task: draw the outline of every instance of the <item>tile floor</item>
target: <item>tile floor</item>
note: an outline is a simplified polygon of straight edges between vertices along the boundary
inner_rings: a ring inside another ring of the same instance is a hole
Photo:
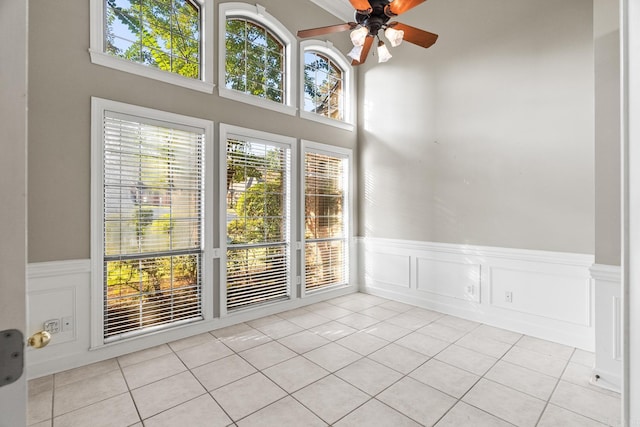
[[[146,427],[169,426],[189,427],[206,426],[438,426],[619,426],[620,396],[588,384],[593,353],[364,294],[355,294],[185,339],[35,380],[29,382],[29,424],[35,426]]]

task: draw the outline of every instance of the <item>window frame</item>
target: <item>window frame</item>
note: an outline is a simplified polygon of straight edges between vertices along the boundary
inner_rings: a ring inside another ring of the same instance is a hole
[[[297,63],[297,40],[287,28],[274,17],[267,12],[265,8],[259,5],[253,5],[238,2],[220,3],[218,18],[218,47],[218,92],[220,97],[230,99],[290,115],[295,116],[297,111],[295,104],[297,97],[297,91],[296,84],[297,80],[295,63]],[[285,93],[284,102],[280,103],[234,90],[226,88],[226,22],[228,17],[234,17],[248,19],[265,28],[279,38],[284,47],[285,81],[284,89]]]
[[[301,57],[299,70],[300,80],[300,87],[299,102],[300,106],[299,113],[300,117],[306,119],[340,128],[346,130],[353,131],[355,127],[356,106],[355,99],[355,73],[351,64],[343,54],[329,41],[324,41],[312,39],[300,42],[300,47]],[[338,120],[315,113],[309,112],[304,110],[305,96],[304,87],[305,57],[306,51],[314,51],[319,53],[328,57],[341,68],[343,74],[344,110],[343,114],[344,120]]]
[[[284,303],[289,303],[299,297],[297,290],[297,270],[298,246],[297,225],[298,205],[297,201],[299,181],[297,169],[298,160],[297,149],[297,139],[277,134],[221,123],[219,134],[219,178],[219,197],[218,202],[219,208],[220,264],[220,274],[219,305],[220,318],[237,315],[243,313],[262,310],[266,307]],[[227,140],[234,137],[241,139],[252,139],[286,147],[290,150],[290,168],[289,175],[290,179],[289,187],[290,200],[288,226],[290,232],[288,244],[289,248],[289,270],[288,279],[290,287],[289,298],[239,309],[228,312],[227,307],[227,254],[228,246],[226,237],[227,233],[227,191],[226,187],[227,179]]]
[[[347,148],[330,145],[302,139],[301,142],[299,191],[298,196],[300,200],[300,219],[299,230],[301,255],[300,253],[301,298],[306,298],[320,294],[354,286],[355,276],[354,256],[355,252],[354,243],[354,231],[356,227],[354,220],[354,170],[353,151]],[[347,259],[345,283],[329,286],[315,290],[307,291],[306,286],[306,264],[305,247],[306,243],[305,214],[306,187],[305,170],[305,155],[309,152],[344,158],[347,160],[347,177],[348,183],[346,187],[347,193],[345,200],[346,207],[344,211],[345,219],[345,255]]]
[[[114,345],[135,340],[159,331],[167,331],[181,326],[180,322],[176,325],[167,324],[156,328],[152,327],[148,333],[135,334],[131,336],[106,342],[104,336],[104,236],[103,232],[104,216],[103,179],[104,125],[103,121],[106,111],[135,117],[169,126],[197,128],[202,130],[205,138],[203,146],[204,154],[203,179],[202,248],[201,287],[201,301],[202,319],[188,322],[189,325],[213,320],[214,310],[213,279],[213,263],[215,252],[212,220],[216,218],[213,208],[213,198],[209,189],[213,188],[213,175],[210,171],[212,167],[214,154],[213,145],[214,125],[211,121],[104,99],[92,96],[91,101],[91,256],[91,345],[91,349]]]
[[[139,63],[111,55],[104,51],[105,13],[104,8],[105,0],[90,0],[90,58],[92,63],[132,74],[206,93],[214,93],[214,42],[213,38],[214,16],[214,9],[213,0],[194,0],[200,6],[201,26],[200,79],[189,78],[169,71],[162,70]]]

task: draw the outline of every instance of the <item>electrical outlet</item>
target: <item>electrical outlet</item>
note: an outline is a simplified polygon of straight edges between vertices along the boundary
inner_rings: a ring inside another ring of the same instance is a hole
[[[513,295],[511,291],[506,291],[505,294],[505,302],[510,303],[514,302],[513,301]]]
[[[61,320],[61,328],[62,332],[66,332],[74,330],[73,329],[73,319],[72,315],[67,317],[63,317]]]
[[[43,329],[51,334],[55,334],[60,332],[60,320],[58,319],[52,319],[44,322],[43,327]]]
[[[466,287],[466,293],[472,296],[474,296],[475,292],[474,291],[474,286],[470,285]]]

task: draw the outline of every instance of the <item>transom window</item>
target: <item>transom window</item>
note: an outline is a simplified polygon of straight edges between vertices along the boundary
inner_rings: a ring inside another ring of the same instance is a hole
[[[304,111],[310,112],[333,119],[344,120],[344,72],[331,58],[316,51],[306,51],[304,55]]]
[[[104,51],[109,54],[159,69],[195,79],[200,79],[201,20],[199,4],[189,0],[105,0],[105,34]]]
[[[285,82],[284,59],[285,51],[283,43],[272,33],[266,28],[245,18],[229,18],[226,22],[226,71],[225,80],[227,88],[281,103],[285,101]]]

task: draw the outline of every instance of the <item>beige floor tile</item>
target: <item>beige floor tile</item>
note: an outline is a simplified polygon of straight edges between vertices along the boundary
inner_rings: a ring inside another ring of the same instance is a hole
[[[416,352],[405,347],[392,343],[387,346],[369,355],[368,358],[384,365],[404,374],[408,373],[427,361],[429,357],[421,353]]]
[[[300,326],[294,324],[294,323],[278,318],[278,321],[273,323],[257,327],[256,328],[261,332],[275,340],[297,333],[303,330]]]
[[[434,322],[436,323],[452,327],[461,330],[465,331],[470,332],[478,328],[481,324],[477,322],[468,320],[453,316],[445,315]]]
[[[54,423],[54,427],[126,427],[140,421],[136,408],[129,393],[124,393],[119,395],[82,408],[55,418]]]
[[[191,369],[223,358],[233,354],[233,351],[220,341],[214,339],[198,345],[190,347],[177,351],[177,355],[187,367]]]
[[[436,427],[512,427],[512,424],[509,423],[483,411],[460,401],[436,424]]]
[[[471,334],[478,337],[491,339],[509,344],[515,344],[523,335],[515,332],[483,324],[471,331]]]
[[[551,398],[550,403],[576,413],[580,414],[604,424],[615,425],[620,425],[621,399],[596,391],[573,384],[561,380]]]
[[[52,418],[53,398],[53,388],[40,393],[29,395],[28,399],[27,424],[30,425],[38,423]]]
[[[347,336],[353,333],[357,332],[357,330],[340,322],[334,321],[329,322],[316,327],[310,328],[310,331],[330,341],[334,341]]]
[[[127,366],[143,362],[168,354],[172,353],[171,349],[168,345],[164,344],[159,346],[153,347],[118,357],[117,359],[121,367],[123,368]]]
[[[363,357],[359,354],[335,343],[330,343],[304,354],[304,357],[319,365],[330,372],[334,372]]]
[[[520,347],[560,359],[567,360],[571,358],[574,348],[572,347],[528,336],[523,336],[516,344],[516,346]]]
[[[217,331],[212,331],[220,340],[224,344],[236,352],[240,352],[266,343],[273,340],[270,337],[255,329],[243,324],[239,325],[238,332],[233,332],[235,327],[234,326]],[[244,329],[243,326],[245,326],[249,329]]]
[[[329,424],[332,424],[368,400],[369,396],[351,385],[333,375],[330,375],[294,393],[293,397],[299,401]]]
[[[384,322],[414,331],[423,327],[432,322],[431,321],[409,314],[410,312],[401,313],[394,317],[388,319]]]
[[[39,378],[33,379],[28,381],[27,386],[28,384],[28,392],[29,396],[53,390],[53,375],[48,375]]]
[[[87,365],[58,373],[54,375],[55,387],[61,387],[83,379],[110,372],[110,371],[119,370],[119,366],[116,358],[107,360]]]
[[[562,373],[567,364],[567,360],[560,359],[518,346],[514,346],[503,358],[505,361],[525,367],[534,370],[538,372],[558,378]]]
[[[201,395],[206,392],[202,386],[190,372],[184,372],[174,376],[155,382],[131,391],[134,401],[143,420]]]
[[[593,384],[590,381],[593,375],[593,367],[576,363],[569,362],[561,378],[565,381],[606,394],[615,398],[619,398],[621,394],[603,388]]]
[[[354,313],[337,319],[337,321],[358,330],[364,329],[373,325],[380,322],[378,319],[358,313]]]
[[[437,390],[409,377],[405,377],[378,395],[377,399],[419,423],[430,426],[434,424],[455,404],[456,400]]]
[[[243,359],[237,355],[233,355],[193,369],[192,371],[195,376],[203,385],[209,391],[213,390],[255,373],[256,369]]]
[[[386,308],[395,311],[399,313],[403,313],[415,308],[415,306],[395,301],[393,301],[389,300],[378,305],[381,307]]]
[[[537,426],[538,427],[605,427],[605,424],[603,424],[562,408],[549,404],[545,410]]]
[[[270,315],[266,316],[246,322],[250,327],[260,330],[260,328],[276,323],[280,322],[284,319],[276,315]]]
[[[545,406],[545,402],[538,399],[502,385],[482,378],[464,397],[463,401],[487,412],[497,417],[521,427],[535,426]]]
[[[172,353],[147,361],[128,366],[122,369],[125,378],[130,389],[134,389],[168,377],[184,371],[187,369],[180,359],[175,354]]]
[[[295,334],[280,339],[277,341],[297,353],[302,354],[320,347],[331,342],[318,334],[308,331],[302,331]]]
[[[436,338],[445,341],[452,343],[463,337],[467,332],[455,328],[433,322],[417,330],[416,332]]]
[[[482,375],[488,371],[495,363],[497,359],[490,356],[484,355],[475,351],[471,350],[453,344],[434,357],[441,361],[468,371],[477,375]]]
[[[315,305],[310,308],[310,311],[326,318],[329,320],[336,320],[340,318],[348,315],[353,314],[353,311],[327,303],[326,305],[320,306]]]
[[[543,400],[548,400],[558,381],[556,378],[507,362],[499,361],[484,377]]]
[[[336,372],[335,375],[365,392],[373,396],[379,393],[392,384],[402,378],[402,374],[368,358],[364,358],[355,362]]]
[[[479,376],[439,361],[435,359],[431,359],[421,366],[409,374],[410,377],[457,398],[462,397],[480,378]]]
[[[362,355],[367,355],[389,344],[388,341],[363,332],[357,332],[346,337],[337,340],[336,343],[345,347]]]
[[[595,365],[595,355],[593,352],[589,352],[581,349],[576,349],[573,355],[570,360],[571,362],[581,364],[587,366],[591,368]]]
[[[498,341],[485,337],[479,337],[469,334],[456,341],[456,345],[467,348],[492,357],[501,358],[513,345]]]
[[[171,342],[168,344],[174,352],[178,352],[185,349],[203,344],[214,341],[217,341],[215,337],[209,333],[204,333],[182,339]]]
[[[428,356],[434,356],[450,345],[450,343],[430,336],[414,332],[397,340],[395,343]]]
[[[328,425],[289,395],[288,396],[264,408],[241,420],[237,423],[238,427],[264,427],[268,426],[287,427],[297,427],[301,426],[310,427],[322,427]]]
[[[238,354],[259,370],[264,369],[294,357],[298,354],[283,345],[275,341],[273,341],[244,351]]]
[[[206,394],[165,411],[145,420],[145,427],[174,427],[178,426],[191,427],[222,427],[229,426],[232,422],[219,405],[214,400],[210,395]]]
[[[117,370],[74,382],[65,386],[61,387],[55,389],[54,400],[54,417],[58,416],[123,393],[128,390],[123,376],[119,369]]]
[[[374,306],[360,311],[360,314],[366,315],[373,318],[383,321],[398,315],[398,313],[392,310],[387,309],[379,306]]]
[[[308,329],[325,323],[329,320],[325,317],[315,313],[307,312],[301,315],[288,318],[287,320],[291,322],[304,329]]]
[[[53,420],[49,419],[44,421],[29,425],[29,427],[52,427],[53,423]]]
[[[365,332],[375,336],[386,340],[387,341],[392,342],[409,334],[412,333],[412,330],[391,324],[387,322],[381,322],[362,330]]]
[[[342,308],[355,312],[360,312],[371,308],[375,306],[369,302],[364,300],[354,299],[337,304],[334,304]]]
[[[286,395],[284,391],[264,375],[261,373],[256,373],[242,379],[213,391],[211,394],[214,398],[231,418],[236,421],[280,399]]]
[[[255,329],[245,323],[240,323],[235,325],[234,325],[223,328],[217,329],[209,332],[214,336],[220,339],[223,338],[232,338],[241,336],[251,334]]]
[[[328,375],[329,372],[312,362],[301,356],[298,356],[264,370],[263,373],[269,377],[273,381],[289,393],[296,391]]]
[[[407,314],[432,322],[444,316],[443,314],[434,311],[416,307],[408,311]]]
[[[364,426],[371,427],[419,427],[420,425],[407,417],[388,406],[373,398],[343,418],[335,424],[336,427],[360,427]]]

